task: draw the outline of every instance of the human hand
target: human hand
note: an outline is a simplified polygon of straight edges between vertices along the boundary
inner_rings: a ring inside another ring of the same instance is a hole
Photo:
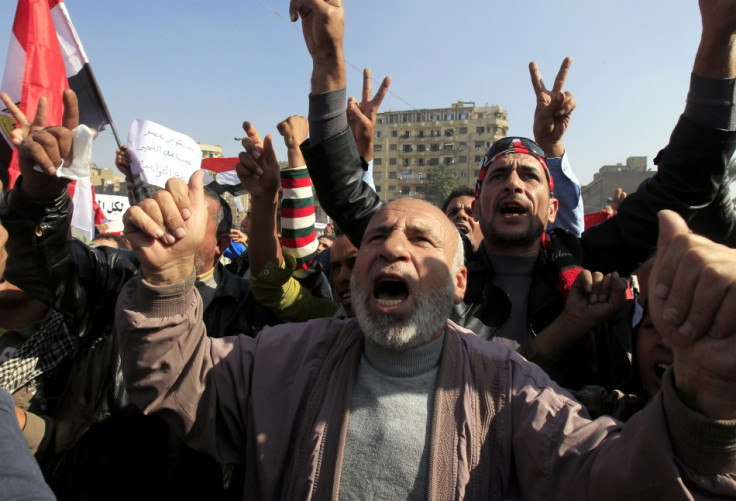
[[[341,0],[291,0],[289,9],[291,21],[295,22],[298,18],[302,18],[302,29],[306,45],[313,61],[312,88],[312,93],[320,93],[345,87],[345,74],[343,52],[344,24],[344,10]]]
[[[688,406],[709,417],[721,419],[736,419],[736,338],[733,327],[736,323],[736,250],[714,243],[703,237],[690,233],[685,221],[676,213],[669,211],[659,211],[659,234],[657,251],[649,279],[648,302],[653,323],[665,343],[673,349],[675,382],[681,397]]]
[[[127,145],[123,145],[118,149],[116,151],[115,164],[119,171],[125,175],[126,177],[130,177],[132,173],[131,170],[131,158],[130,153],[126,150],[128,149]]]
[[[277,199],[280,182],[280,169],[272,141],[272,135],[267,135],[263,141],[256,128],[249,122],[244,122],[243,127],[246,133],[246,137],[241,142],[245,150],[239,154],[239,162],[236,166],[236,172],[243,186],[250,194],[253,199]]]
[[[566,324],[573,326],[575,331],[582,335],[601,324],[620,310],[625,300],[626,281],[620,278],[617,272],[604,275],[599,272],[591,272],[587,270],[582,270],[571,287],[563,312]]]
[[[348,101],[347,112],[348,121],[356,143],[359,154],[367,161],[371,161],[373,157],[374,131],[379,108],[388,91],[391,81],[391,77],[387,76],[383,79],[381,85],[373,98],[371,98],[372,85],[371,72],[370,68],[365,68],[363,74],[363,82],[362,99],[360,103],[354,98],[350,97]]]
[[[164,190],[157,191],[154,195],[129,208],[123,216],[124,233],[141,265],[140,269],[144,278],[154,285],[165,285],[182,281],[188,278],[194,270],[194,257],[203,240],[207,225],[208,213],[207,203],[204,196],[203,181],[204,172],[200,170],[191,175],[188,185],[176,178],[169,179]]]
[[[613,195],[611,203],[606,207],[610,207],[611,212],[614,216],[616,214],[620,206],[620,205],[627,196],[627,193],[621,188],[616,188]]]
[[[561,157],[564,153],[564,147],[562,143],[562,139],[570,122],[571,115],[577,103],[569,91],[563,91],[565,81],[573,60],[572,57],[567,57],[563,61],[555,80],[552,90],[547,90],[542,80],[538,66],[536,62],[530,62],[529,67],[532,85],[536,96],[537,105],[535,109],[533,131],[536,141],[549,157]]]
[[[41,96],[38,101],[36,114],[33,122],[29,122],[24,114],[15,104],[6,93],[0,93],[0,98],[15,120],[17,127],[11,131],[10,136],[11,141],[16,148],[19,147],[23,140],[32,132],[43,129],[46,123],[46,109],[47,101],[45,97]]]
[[[22,141],[18,148],[19,156],[19,168],[23,177],[22,190],[27,197],[36,200],[50,200],[56,198],[65,190],[69,180],[57,177],[56,172],[62,161],[68,163],[72,161],[73,130],[79,125],[79,114],[76,94],[68,89],[63,92],[63,102],[64,108],[61,126],[46,127],[42,129],[32,125],[33,130]],[[41,173],[35,169],[36,164],[41,168]]]
[[[230,229],[230,235],[231,241],[236,243],[240,243],[247,246],[248,236],[240,230],[236,229]]]
[[[288,164],[289,167],[303,167],[306,163],[300,149],[300,145],[307,139],[309,131],[309,124],[306,118],[302,116],[294,115],[277,124],[277,129],[283,138],[287,148]]]

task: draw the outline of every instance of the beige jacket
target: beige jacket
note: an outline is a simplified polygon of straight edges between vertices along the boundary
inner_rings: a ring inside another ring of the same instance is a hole
[[[448,321],[434,401],[429,468],[429,498],[436,500],[465,499],[699,499],[736,494],[736,422],[711,421],[687,409],[677,397],[669,373],[662,394],[625,425],[606,417],[590,422],[581,406],[551,381],[543,371],[505,347],[484,340]],[[254,339],[244,336],[215,339],[206,336],[201,318],[201,301],[190,281],[156,289],[137,278],[128,282],[119,299],[116,318],[127,388],[133,401],[147,413],[158,412],[194,448],[209,453],[222,463],[246,463],[246,499],[337,499],[352,385],[363,347],[363,336],[355,320],[318,319],[304,324],[281,325],[267,329]]]

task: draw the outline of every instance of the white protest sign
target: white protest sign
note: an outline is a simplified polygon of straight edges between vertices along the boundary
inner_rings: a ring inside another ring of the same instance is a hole
[[[96,194],[96,199],[104,213],[110,221],[121,220],[125,212],[130,206],[128,198],[124,196],[101,194]]]
[[[201,150],[195,141],[187,136],[150,121],[138,119],[133,122],[130,128],[128,138],[128,150],[131,156],[133,173],[140,174],[147,183],[164,188],[167,180],[173,177],[179,178],[187,182],[192,174],[200,169],[202,157]]]

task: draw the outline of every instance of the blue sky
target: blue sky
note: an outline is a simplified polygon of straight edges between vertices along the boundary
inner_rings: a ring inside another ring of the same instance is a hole
[[[545,83],[551,84],[564,56],[575,58],[566,86],[579,101],[565,143],[578,179],[585,185],[601,165],[624,162],[627,156],[648,156],[649,164],[665,143],[684,106],[692,63],[700,35],[700,21],[696,0],[530,1],[499,2],[495,0],[346,0],[345,58],[357,68],[370,67],[377,81],[390,74],[394,82],[381,110],[433,107],[442,107],[458,100],[504,105],[509,111],[509,134],[531,136],[534,100],[526,65],[533,59],[539,63]],[[200,142],[222,145],[226,156],[236,156],[241,146],[232,138],[243,135],[241,125],[247,119],[265,133],[275,133],[275,124],[292,113],[306,115],[311,63],[298,26],[288,22],[288,0],[220,0],[215,2],[158,0],[95,1],[66,0],[67,6],[106,99],[123,142],[133,119],[149,119],[188,135]],[[105,131],[95,143],[94,160],[100,166],[113,167],[115,145],[111,133]],[[359,98],[362,84],[360,70],[348,66],[348,92]],[[0,25],[0,54],[5,55],[12,26],[11,14]],[[14,12],[15,0],[0,0],[4,12]],[[277,138],[279,156],[286,158],[283,143]]]

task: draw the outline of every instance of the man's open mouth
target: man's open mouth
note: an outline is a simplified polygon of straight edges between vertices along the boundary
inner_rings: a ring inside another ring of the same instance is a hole
[[[456,223],[455,226],[458,230],[459,231],[464,234],[467,235],[470,233],[470,229],[465,225],[460,223]]]
[[[378,305],[382,307],[392,307],[399,304],[408,298],[409,294],[409,288],[407,283],[400,278],[396,277],[381,276],[375,280],[373,288],[373,296],[377,301]]]
[[[514,200],[508,200],[501,203],[499,207],[499,212],[503,215],[515,216],[527,213],[528,211],[526,205],[518,201]]]

